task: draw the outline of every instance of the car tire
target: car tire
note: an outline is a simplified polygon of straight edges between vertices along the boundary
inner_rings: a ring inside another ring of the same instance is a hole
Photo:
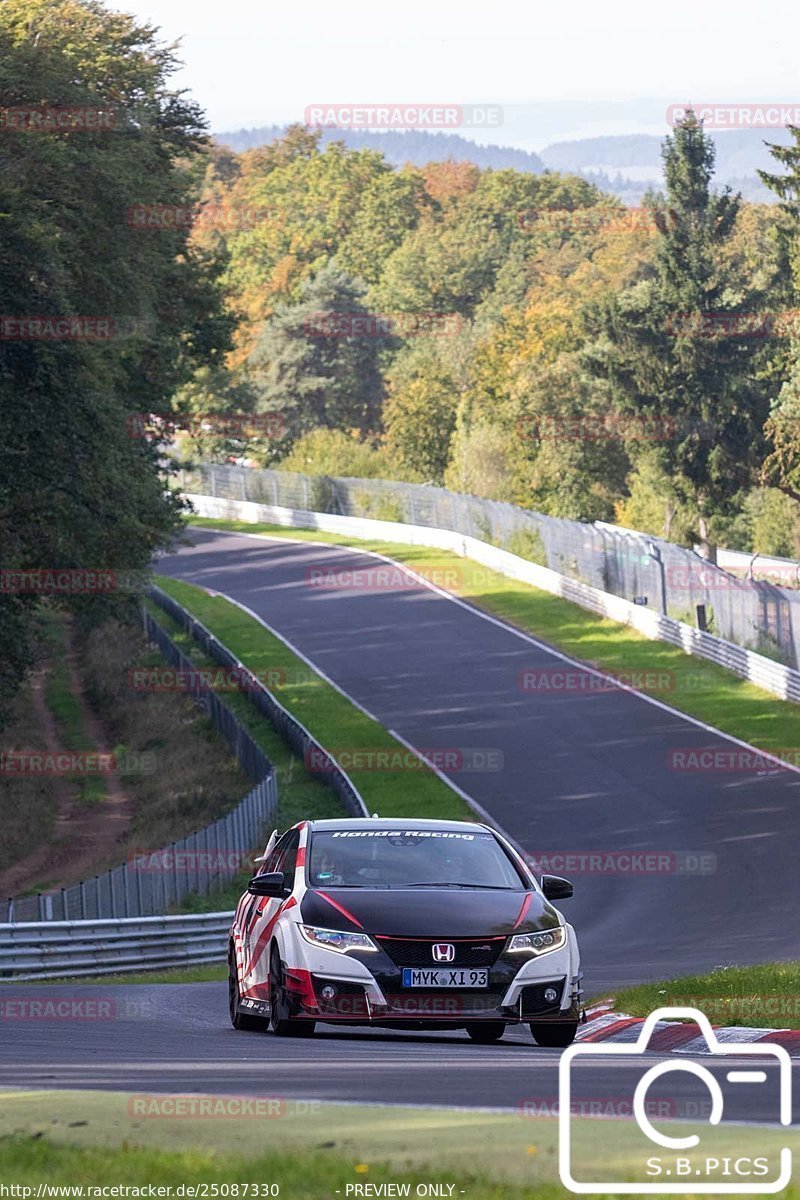
[[[484,1022],[471,1024],[466,1026],[466,1031],[471,1040],[479,1044],[490,1044],[498,1042],[504,1035],[507,1025],[503,1022]]]
[[[538,1045],[543,1047],[564,1048],[572,1044],[576,1035],[579,1023],[577,1020],[566,1020],[562,1021],[542,1022],[530,1022],[531,1034]]]
[[[284,980],[283,966],[277,946],[273,946],[270,961],[269,987],[270,1001],[270,1013],[267,1030],[275,1036],[306,1037],[314,1034],[315,1024],[314,1020],[292,1018],[289,1014],[289,1005]]]
[[[265,1018],[243,1013],[239,1009],[240,997],[238,979],[238,972],[233,944],[229,945],[228,960],[229,975],[228,979],[229,1013],[231,1024],[238,1031],[264,1031],[267,1027],[268,1022]]]

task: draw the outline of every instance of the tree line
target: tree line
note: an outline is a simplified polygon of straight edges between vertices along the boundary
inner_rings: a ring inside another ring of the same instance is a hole
[[[571,518],[614,520],[680,540],[797,553],[797,502],[800,497],[800,342],[797,327],[800,132],[774,151],[775,171],[763,176],[780,203],[758,206],[713,185],[714,145],[691,114],[664,142],[665,190],[630,210],[581,177],[448,161],[395,167],[373,148],[328,141],[301,125],[269,144],[238,154],[209,140],[202,112],[170,83],[176,57],[154,29],[90,0],[3,0],[0,10],[0,705],[7,707],[33,657],[38,591],[19,580],[45,568],[137,577],[180,525],[181,507],[165,482],[165,452],[182,424],[193,431],[181,443],[188,455],[321,473],[379,476],[438,484]],[[136,595],[127,585],[56,597],[90,620]]]

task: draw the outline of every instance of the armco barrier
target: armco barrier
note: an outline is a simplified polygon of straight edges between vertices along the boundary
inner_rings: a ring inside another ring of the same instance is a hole
[[[194,680],[190,693],[225,736],[241,767],[260,782],[230,814],[179,841],[157,850],[142,848],[126,863],[70,887],[6,901],[6,926],[0,926],[0,951],[3,944],[2,929],[13,928],[15,923],[45,922],[66,927],[69,923],[121,918],[138,918],[167,913],[190,894],[206,895],[245,868],[254,847],[265,837],[265,825],[275,821],[278,797],[274,770],[268,758],[230,709],[201,680],[190,662],[144,607],[141,618],[146,636],[158,646],[166,661]],[[253,683],[247,694],[300,757],[314,749],[322,759],[326,751],[308,732],[212,633],[159,588],[150,589],[150,597],[188,631],[209,656],[225,666],[236,668]],[[331,760],[330,769],[317,772],[337,793],[346,812],[357,817],[369,815],[365,803],[345,771]]]
[[[568,600],[584,608],[635,628],[649,639],[671,643],[691,655],[712,661],[783,699],[800,702],[800,672],[758,653],[699,630],[685,623],[596,588],[472,537],[452,531],[379,520],[297,510],[251,502],[187,494],[198,515],[324,531],[380,541],[419,545],[450,550],[508,576]]]
[[[306,761],[313,750],[321,763],[326,759],[325,750],[301,722],[286,710],[258,678],[201,623],[158,587],[152,586],[149,591],[150,597],[189,632],[209,657],[227,668],[236,668],[238,677],[246,679],[249,697],[299,757]],[[360,794],[344,770],[330,758],[330,767],[326,769],[319,768],[315,773],[335,791],[347,813],[355,817],[369,816],[369,812]]]
[[[198,684],[191,695],[225,736],[238,762],[251,778],[258,781],[252,791],[226,816],[178,841],[160,849],[143,848],[132,854],[129,861],[70,887],[7,901],[5,916],[8,922],[64,921],[111,918],[144,917],[168,912],[191,893],[206,895],[245,868],[255,846],[265,840],[264,826],[275,819],[277,808],[277,787],[273,765],[244,727],[213,691]],[[142,615],[144,631],[172,666],[189,671],[192,665],[144,608]]]
[[[599,521],[587,522],[559,518],[505,502],[453,492],[440,487],[391,480],[307,475],[294,472],[205,463],[179,472],[176,482],[182,492],[318,513],[385,520],[431,529],[452,531],[502,548],[597,589],[711,631],[715,636],[800,669],[800,595],[793,577],[789,588],[776,587],[772,575],[768,581],[733,575],[708,562],[692,550],[654,536]],[[700,606],[704,620],[696,622]]]
[[[220,962],[226,957],[227,937],[233,912],[212,913],[113,920],[0,924],[0,982],[94,976],[113,973],[123,974],[141,970]]]

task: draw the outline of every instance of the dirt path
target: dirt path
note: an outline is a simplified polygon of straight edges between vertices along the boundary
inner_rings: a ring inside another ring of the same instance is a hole
[[[57,778],[52,780],[56,803],[56,814],[50,840],[39,847],[0,874],[0,896],[14,896],[33,888],[53,890],[76,883],[122,860],[124,853],[122,845],[132,821],[133,801],[125,792],[116,776],[106,776],[107,795],[99,805],[87,806],[81,803],[79,789],[69,781]],[[108,752],[109,748],[102,725],[88,705],[84,694],[71,624],[65,622],[66,658],[73,693],[81,705],[89,743],[87,749]],[[31,686],[44,748],[54,752],[62,749],[56,723],[46,703],[45,694],[48,670],[46,665],[32,677]]]

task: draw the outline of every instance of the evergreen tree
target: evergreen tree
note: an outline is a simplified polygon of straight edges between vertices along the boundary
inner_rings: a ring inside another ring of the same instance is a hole
[[[316,427],[356,431],[363,437],[379,429],[382,383],[379,365],[380,352],[394,340],[385,333],[379,316],[368,311],[363,302],[364,287],[331,262],[304,285],[299,303],[281,307],[269,321],[250,360],[249,381],[255,395],[255,410],[259,413],[277,413],[283,417],[284,434],[271,443],[266,458],[271,461],[287,453],[296,439]]]
[[[732,511],[743,487],[752,483],[763,454],[763,425],[767,413],[766,386],[759,373],[766,357],[758,323],[749,319],[763,301],[759,292],[726,261],[723,252],[732,237],[741,199],[727,188],[718,194],[711,190],[715,147],[691,111],[663,144],[666,196],[647,197],[660,235],[654,263],[644,278],[588,315],[589,328],[599,337],[586,353],[586,363],[595,374],[609,380],[622,411],[635,414],[653,439],[651,469],[671,479],[679,499],[697,513],[697,534],[706,554],[714,557],[712,517]]]

